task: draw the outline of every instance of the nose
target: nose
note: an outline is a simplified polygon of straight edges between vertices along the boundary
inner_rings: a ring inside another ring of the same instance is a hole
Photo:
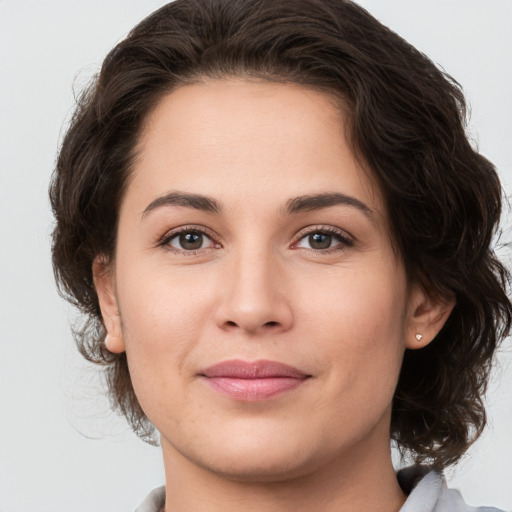
[[[216,314],[216,323],[221,329],[254,335],[261,334],[275,334],[289,330],[293,323],[293,312],[289,300],[287,279],[283,270],[276,257],[262,251],[249,254],[233,254],[230,262],[225,268],[222,288],[223,292]]]

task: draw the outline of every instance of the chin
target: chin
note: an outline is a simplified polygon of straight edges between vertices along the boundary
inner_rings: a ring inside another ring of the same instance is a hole
[[[203,449],[199,451],[196,446],[190,446],[190,451],[180,450],[181,454],[185,456],[196,465],[210,472],[229,480],[243,482],[264,483],[286,481],[301,477],[312,471],[318,464],[319,455],[318,450],[313,443],[308,441],[301,436],[279,435],[274,431],[269,435],[265,437],[261,431],[257,435],[239,435],[217,439],[215,443],[203,444]]]
[[[265,483],[289,481],[303,476],[312,471],[312,465],[308,459],[305,460],[289,454],[271,454],[266,451],[263,457],[258,457],[258,459],[252,459],[246,454],[239,454],[234,458],[222,456],[217,458],[209,458],[195,461],[195,463],[201,466],[205,469],[221,477],[232,481],[252,483]]]

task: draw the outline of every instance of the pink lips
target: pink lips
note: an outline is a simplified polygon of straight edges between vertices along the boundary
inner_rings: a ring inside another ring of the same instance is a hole
[[[296,368],[278,362],[262,360],[251,362],[239,360],[231,360],[222,362],[204,370],[200,373],[211,387],[222,394],[227,395],[235,399],[245,401],[255,401],[264,400],[297,387],[310,377]]]

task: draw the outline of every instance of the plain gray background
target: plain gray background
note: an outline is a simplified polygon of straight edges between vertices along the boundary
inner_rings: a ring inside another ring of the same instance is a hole
[[[141,442],[110,412],[95,370],[87,366],[76,353],[68,326],[75,313],[56,294],[50,262],[49,239],[52,223],[47,196],[48,184],[60,139],[73,108],[73,86],[78,92],[97,70],[107,52],[138,21],[165,2],[154,0],[79,1],[75,0],[0,0],[0,512],[58,511],[91,512],[125,512],[133,509],[152,488],[164,482],[160,451]],[[481,151],[497,165],[508,194],[512,187],[512,64],[512,0],[360,0],[364,7],[440,64],[462,84],[472,107],[470,133]],[[488,399],[490,425],[483,437],[469,452],[465,460],[448,475],[450,485],[460,489],[468,502],[512,509],[512,345],[509,339],[499,358],[501,368],[495,373]],[[500,252],[509,260],[508,248]]]

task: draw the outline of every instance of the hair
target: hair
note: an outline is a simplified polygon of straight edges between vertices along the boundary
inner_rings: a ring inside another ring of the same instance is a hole
[[[405,266],[408,279],[437,297],[457,300],[452,313],[434,341],[421,350],[406,350],[392,407],[391,438],[417,462],[427,462],[440,469],[456,462],[483,430],[486,420],[483,402],[494,353],[511,326],[512,308],[507,296],[508,274],[491,249],[501,213],[501,188],[494,165],[472,148],[465,132],[466,108],[462,88],[424,55],[353,2],[341,0],[177,0],[160,8],[140,23],[107,56],[98,75],[78,99],[76,110],[62,144],[49,192],[56,223],[53,235],[53,266],[60,292],[84,313],[84,322],[73,329],[80,352],[90,361],[103,365],[113,409],[124,415],[135,432],[148,442],[155,442],[154,429],[143,412],[132,387],[125,354],[111,354],[104,344],[105,332],[92,275],[92,260],[101,254],[110,262],[115,254],[118,212],[134,162],[135,150],[145,119],[163,97],[178,87],[205,80],[238,77],[298,84],[331,94],[346,106],[350,145],[379,183],[389,211],[393,241]]]

